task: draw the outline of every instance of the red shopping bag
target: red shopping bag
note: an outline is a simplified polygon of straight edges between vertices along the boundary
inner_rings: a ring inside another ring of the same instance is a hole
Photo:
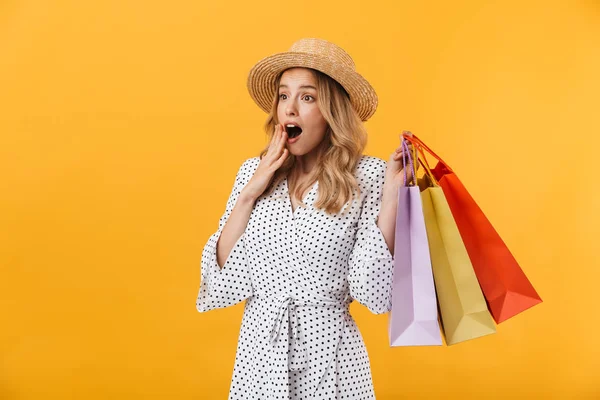
[[[472,263],[475,272],[491,313],[497,323],[502,322],[543,301],[542,300],[501,238],[490,222],[453,171],[445,162],[417,137],[413,135],[406,138],[429,153],[439,161],[432,172],[442,188]]]

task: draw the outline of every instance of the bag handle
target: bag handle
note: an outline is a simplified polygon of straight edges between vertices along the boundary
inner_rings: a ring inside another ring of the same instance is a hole
[[[403,131],[402,136],[413,143],[413,145],[416,143],[420,144],[421,150],[424,149],[429,153],[442,164],[451,172],[453,172],[452,168],[439,156],[432,150],[420,139],[409,131]],[[425,153],[422,150],[423,155]]]
[[[434,186],[439,186],[439,183],[432,172],[421,146],[417,146],[421,152],[422,156],[420,158],[419,156],[419,161],[424,167],[426,171],[426,174]]]
[[[412,175],[413,186],[416,185],[415,177],[414,162],[413,160],[417,160],[417,158],[411,155],[408,147],[407,140],[403,138],[401,143],[404,153],[407,157],[402,157],[403,164],[404,180],[404,186],[410,186],[407,181],[408,181],[406,164],[406,160],[408,157],[409,164],[411,169]],[[414,150],[414,145],[413,148]]]
[[[419,140],[414,141],[410,140],[415,137],[413,136],[405,135],[405,132],[411,133],[405,130],[403,134],[403,138],[407,141],[411,142],[413,144],[413,148],[415,155],[415,159],[426,169],[426,174],[434,186],[439,186],[439,183],[432,172],[427,160],[425,153],[423,150],[422,142]],[[418,155],[420,151],[421,156]],[[440,159],[439,161],[443,163]]]

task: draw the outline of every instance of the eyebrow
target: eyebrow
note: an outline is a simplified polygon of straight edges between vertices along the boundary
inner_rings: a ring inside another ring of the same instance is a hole
[[[312,89],[317,90],[316,87],[315,87],[311,85],[303,85],[298,88],[303,89]],[[279,88],[288,88],[288,86],[286,85],[279,85]]]

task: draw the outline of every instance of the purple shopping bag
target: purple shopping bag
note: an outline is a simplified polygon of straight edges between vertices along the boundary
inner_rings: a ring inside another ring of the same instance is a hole
[[[407,160],[413,174],[413,185],[407,183],[406,163],[403,159],[404,171],[404,186],[398,189],[398,204],[395,229],[393,278],[392,285],[392,305],[389,317],[388,326],[390,346],[406,346],[443,345],[438,320],[437,301],[435,289],[427,235],[419,186],[415,185],[416,177],[414,161],[418,159],[411,154],[405,139],[403,137],[402,144]]]

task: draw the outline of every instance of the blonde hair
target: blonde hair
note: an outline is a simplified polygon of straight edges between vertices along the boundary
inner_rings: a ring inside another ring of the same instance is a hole
[[[317,100],[320,111],[328,125],[326,133],[317,150],[317,162],[309,179],[304,183],[297,186],[294,190],[294,197],[298,198],[302,204],[302,194],[318,180],[319,184],[319,196],[314,204],[316,208],[324,209],[327,213],[338,213],[347,202],[352,199],[354,190],[360,195],[360,190],[354,172],[362,156],[363,151],[367,143],[367,133],[363,123],[351,103],[348,93],[337,81],[325,74],[313,69],[305,68],[312,72],[316,79],[318,96]],[[263,195],[270,195],[276,186],[285,179],[295,166],[296,158],[293,154],[289,154],[282,166],[276,171],[272,180]],[[264,128],[270,142],[272,138],[277,120],[277,109],[279,101],[278,91],[276,88],[271,111],[267,118]],[[268,144],[260,153],[261,159],[267,154]],[[284,70],[278,76],[275,83],[277,89]]]

